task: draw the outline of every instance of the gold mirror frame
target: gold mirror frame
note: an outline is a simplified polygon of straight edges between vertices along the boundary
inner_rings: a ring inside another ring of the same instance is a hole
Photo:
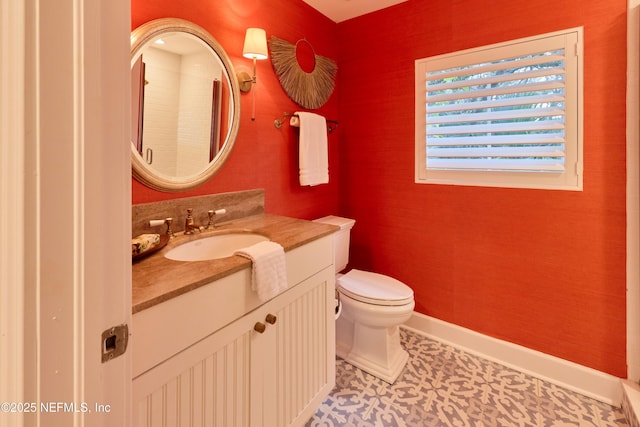
[[[188,190],[201,185],[217,173],[229,156],[237,137],[240,120],[240,92],[234,69],[228,56],[220,44],[203,28],[189,21],[177,18],[161,18],[146,23],[135,29],[131,35],[131,63],[135,60],[145,46],[163,34],[178,32],[187,33],[197,37],[207,44],[218,57],[224,67],[230,88],[229,104],[229,113],[231,117],[228,134],[221,150],[205,169],[196,174],[180,177],[175,177],[159,173],[149,166],[138,152],[136,146],[131,142],[132,175],[140,182],[154,189],[167,192],[176,192]]]

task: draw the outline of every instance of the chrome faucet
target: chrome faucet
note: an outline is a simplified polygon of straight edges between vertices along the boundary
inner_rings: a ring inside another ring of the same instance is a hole
[[[201,228],[195,225],[194,218],[193,220],[192,213],[193,209],[188,207],[187,212],[187,216],[185,222],[185,227],[184,234],[187,235],[193,234],[196,231],[201,231]]]

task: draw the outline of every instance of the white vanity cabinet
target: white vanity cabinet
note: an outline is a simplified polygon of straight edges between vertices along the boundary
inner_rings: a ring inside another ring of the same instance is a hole
[[[335,384],[334,274],[331,235],[286,252],[289,289],[264,304],[260,304],[250,286],[250,271],[244,270],[133,315],[133,409],[135,426],[175,426],[272,427],[304,425]]]

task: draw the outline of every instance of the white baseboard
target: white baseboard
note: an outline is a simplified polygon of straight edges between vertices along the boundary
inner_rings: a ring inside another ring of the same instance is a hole
[[[530,375],[614,406],[620,406],[622,395],[621,379],[609,374],[514,344],[484,335],[474,331],[415,312],[412,316],[403,326],[444,343],[468,352],[496,362]]]
[[[640,425],[638,418],[638,414],[640,414],[640,386],[637,384],[630,381],[623,381],[622,383],[623,393],[622,408],[630,427],[639,427]]]

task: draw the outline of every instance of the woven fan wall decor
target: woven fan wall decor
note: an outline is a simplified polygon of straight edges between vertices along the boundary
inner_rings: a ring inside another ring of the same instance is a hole
[[[314,53],[315,66],[310,73],[303,70],[297,60],[296,53],[296,45],[273,36],[270,40],[271,56],[272,63],[281,85],[289,97],[299,105],[305,108],[312,109],[318,108],[326,102],[334,90],[337,65],[333,60]]]

